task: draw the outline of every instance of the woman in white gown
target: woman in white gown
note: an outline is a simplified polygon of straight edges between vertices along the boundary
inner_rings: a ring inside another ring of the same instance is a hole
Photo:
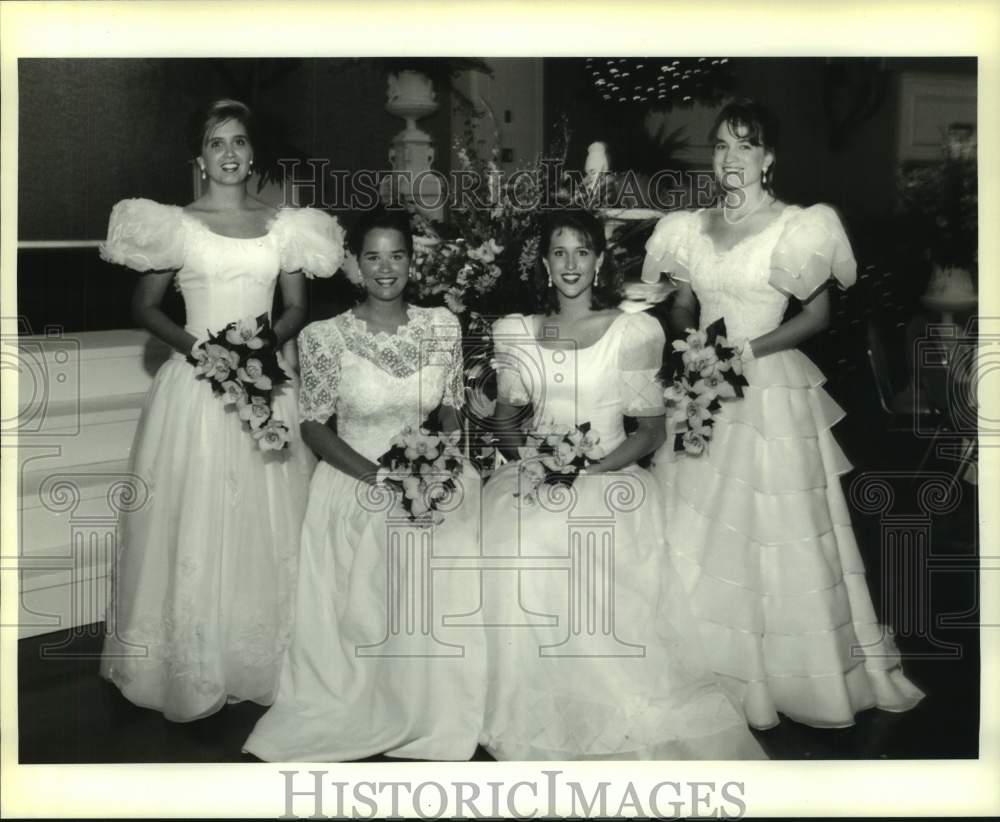
[[[300,408],[303,436],[321,458],[311,483],[302,541],[295,627],[274,706],[259,720],[244,749],[266,761],[344,761],[380,754],[419,759],[466,760],[473,756],[480,731],[485,684],[481,629],[447,626],[445,616],[471,611],[477,592],[473,572],[438,568],[442,557],[478,553],[479,485],[476,473],[467,468],[440,524],[424,528],[409,521],[397,493],[379,484],[377,460],[406,426],[417,428],[436,410],[443,429],[456,429],[463,396],[461,332],[457,318],[445,308],[423,309],[404,302],[413,246],[406,212],[366,214],[351,233],[350,244],[358,259],[357,281],[366,291],[361,304],[331,319],[310,324],[299,336],[302,377]]]
[[[711,676],[698,644],[697,629],[663,547],[664,524],[652,477],[634,463],[664,440],[663,392],[655,377],[660,364],[664,339],[658,323],[645,313],[625,314],[612,307],[620,298],[609,274],[601,271],[606,238],[597,218],[572,210],[552,215],[542,233],[541,254],[550,279],[545,293],[550,311],[543,315],[511,315],[497,322],[494,329],[498,385],[497,423],[510,439],[516,421],[530,416],[529,429],[544,424],[560,429],[589,423],[606,454],[569,488],[540,485],[537,502],[527,502],[520,461],[505,464],[487,483],[483,499],[484,548],[491,556],[506,557],[506,569],[484,572],[483,606],[488,647],[488,684],[483,743],[497,759],[743,759],[764,757],[739,713]],[[637,418],[637,431],[626,437],[624,416]]]
[[[774,198],[775,124],[767,109],[752,101],[738,101],[722,110],[714,126],[714,170],[723,194],[721,208],[671,213],[662,219],[648,243],[642,278],[651,283],[667,272],[680,286],[669,319],[674,336],[696,326],[695,313],[699,305],[701,329],[723,317],[730,340],[741,341],[746,397],[723,403],[705,454],[696,457],[673,453],[672,434],[655,459],[653,471],[664,487],[670,553],[690,595],[713,668],[742,702],[750,726],[765,729],[779,723],[778,713],[813,726],[839,727],[853,724],[855,712],[874,706],[897,712],[913,707],[923,694],[902,675],[899,656],[888,630],[877,622],[839,477],[852,468],[829,430],[844,414],[822,387],[824,376],[795,346],[827,326],[830,299],[824,287],[832,276],[844,288],[855,282],[855,259],[839,218],[829,206],[791,207]],[[782,322],[790,298],[801,302],[801,313]]]
[[[250,700],[270,705],[276,689],[279,664],[289,637],[298,540],[314,458],[298,436],[293,382],[276,387],[272,400],[274,417],[287,424],[293,438],[284,450],[261,450],[234,406],[227,406],[186,359],[206,338],[234,321],[270,314],[276,284],[280,284],[285,309],[261,340],[276,347],[294,335],[305,318],[304,276],[330,277],[342,263],[342,232],[333,218],[314,210],[274,209],[246,193],[253,160],[250,111],[237,101],[221,100],[209,107],[194,138],[195,156],[208,185],[205,194],[184,209],[135,198],[115,205],[102,257],[141,272],[132,306],[139,322],[176,350],[159,370],[147,397],[131,454],[131,470],[144,485],[149,501],[124,517],[100,672],[133,703],[160,711],[172,721],[192,721],[216,712],[229,700]],[[176,326],[158,307],[171,282],[181,290],[186,308],[185,327]]]

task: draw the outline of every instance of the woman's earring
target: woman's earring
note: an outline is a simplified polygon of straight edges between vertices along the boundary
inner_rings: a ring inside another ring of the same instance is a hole
[[[254,172],[253,167],[253,162],[252,158],[249,162],[249,164],[248,177],[252,176]]]
[[[203,165],[201,168],[201,178],[203,181],[207,179],[207,174]]]
[[[761,182],[763,186],[767,186],[767,181],[769,168],[763,168],[761,176]]]

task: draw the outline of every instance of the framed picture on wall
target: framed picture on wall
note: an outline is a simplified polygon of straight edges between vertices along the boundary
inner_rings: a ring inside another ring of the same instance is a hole
[[[940,159],[944,146],[952,136],[963,137],[967,140],[975,135],[977,124],[977,81],[975,76],[965,76],[914,72],[901,74],[899,125],[898,132],[898,162],[926,162]]]

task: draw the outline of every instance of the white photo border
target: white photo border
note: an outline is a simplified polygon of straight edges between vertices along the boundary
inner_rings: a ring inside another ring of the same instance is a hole
[[[26,57],[376,56],[411,52],[428,55],[553,56],[651,54],[757,56],[974,56],[979,58],[980,225],[1000,224],[998,203],[1000,96],[1000,7],[986,0],[943,6],[915,1],[871,4],[816,4],[755,0],[690,3],[498,2],[483,5],[386,1],[378,3],[152,2],[0,3],[2,125],[0,301],[10,317],[16,304],[17,154],[17,58]],[[982,631],[980,760],[707,763],[689,762],[574,763],[383,763],[377,764],[17,765],[17,628],[1,628],[2,813],[8,817],[275,817],[285,812],[283,770],[324,770],[328,781],[543,780],[542,770],[562,770],[562,778],[631,780],[640,793],[659,781],[743,782],[747,815],[807,816],[1000,814],[1000,710],[998,660],[999,631]],[[16,464],[5,440],[2,467],[4,557],[16,556]],[[981,619],[986,624],[1000,624],[1000,573],[982,573]],[[983,448],[980,466],[981,500],[998,499],[998,449]],[[981,504],[981,554],[1000,556],[996,504]],[[980,278],[981,314],[1000,326],[1000,277]],[[2,573],[4,626],[16,623],[17,574]],[[981,232],[981,270],[995,272],[1000,264],[997,233]],[[983,419],[995,419],[996,395],[981,398]],[[12,390],[3,391],[4,419],[16,402],[16,374]]]

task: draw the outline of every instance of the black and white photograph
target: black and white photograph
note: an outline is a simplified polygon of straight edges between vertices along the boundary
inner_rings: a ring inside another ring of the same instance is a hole
[[[847,51],[831,34],[849,20],[785,11],[789,38],[825,20],[825,39],[795,42],[732,4],[746,31],[717,30],[725,15],[649,6],[479,10],[409,5],[415,36],[388,8],[206,4],[203,16],[182,4],[38,4],[3,3],[3,723],[5,811],[17,816],[282,815],[286,818],[850,815],[956,815],[999,812],[996,641],[998,571],[995,426],[997,312],[995,239],[996,177],[996,38],[972,33],[997,24],[997,11],[974,3],[940,29],[924,11],[893,23],[887,6]],[[956,796],[929,784],[934,771],[953,774]],[[65,786],[61,799],[40,789],[49,774]],[[875,32],[908,31],[912,49]]]

